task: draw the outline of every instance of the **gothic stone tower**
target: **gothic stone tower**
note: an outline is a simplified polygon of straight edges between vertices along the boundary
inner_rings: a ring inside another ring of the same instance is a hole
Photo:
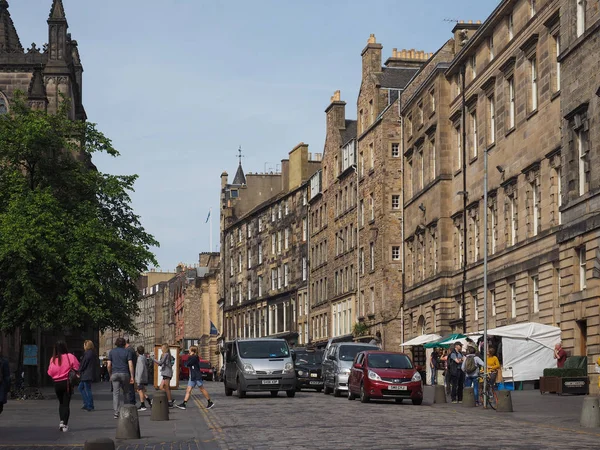
[[[49,41],[41,50],[34,43],[25,51],[21,43],[8,9],[9,5],[7,0],[0,0],[0,114],[10,110],[10,105],[17,91],[23,92],[32,108],[55,112],[63,95],[71,104],[70,117],[75,120],[85,120],[86,116],[82,101],[82,78],[83,70],[76,41],[70,38],[62,0],[53,0],[48,22]]]

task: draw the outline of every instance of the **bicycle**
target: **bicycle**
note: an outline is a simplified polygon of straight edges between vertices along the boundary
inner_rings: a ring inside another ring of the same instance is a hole
[[[480,403],[485,406],[486,405],[495,410],[496,410],[498,399],[497,393],[495,387],[495,373],[485,373],[486,383],[486,390],[484,393],[483,386],[483,379],[480,375]]]

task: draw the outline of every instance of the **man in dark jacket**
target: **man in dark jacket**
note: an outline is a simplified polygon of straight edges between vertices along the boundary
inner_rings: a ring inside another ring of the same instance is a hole
[[[9,364],[7,359],[3,357],[2,349],[0,345],[0,415],[3,411],[4,405],[8,399],[8,395],[10,388],[10,373]]]
[[[78,388],[83,400],[83,405],[82,409],[89,411],[94,411],[94,405],[91,385],[94,380],[95,369],[98,362],[94,348],[93,341],[87,340],[84,343],[84,348],[85,352],[80,364],[80,382]]]
[[[128,339],[126,344],[126,348],[130,354],[132,359],[133,367],[134,370],[131,377],[135,377],[135,372],[137,361],[137,355],[135,349],[131,345],[129,339]],[[136,404],[136,400],[135,395],[136,390],[132,385],[132,387],[129,391],[128,395],[128,399],[127,399],[130,404],[134,405]]]

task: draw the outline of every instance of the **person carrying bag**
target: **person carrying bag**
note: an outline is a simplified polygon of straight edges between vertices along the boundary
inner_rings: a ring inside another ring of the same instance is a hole
[[[54,352],[49,364],[49,367],[47,372],[54,382],[55,393],[59,403],[59,415],[60,419],[59,430],[67,433],[70,414],[70,402],[74,387],[79,381],[79,362],[75,356],[68,352],[67,346],[64,341],[56,341],[54,348]]]

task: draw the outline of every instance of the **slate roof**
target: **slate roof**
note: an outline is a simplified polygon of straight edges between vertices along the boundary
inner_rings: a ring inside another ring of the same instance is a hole
[[[409,82],[418,71],[418,68],[402,68],[382,67],[382,73],[380,76],[380,83],[381,87],[386,88],[404,89]]]
[[[241,163],[240,163],[236,172],[232,185],[246,185],[246,180],[244,172]]]
[[[345,130],[341,130],[342,145],[344,145],[351,140],[357,137],[357,120],[345,120]]]

